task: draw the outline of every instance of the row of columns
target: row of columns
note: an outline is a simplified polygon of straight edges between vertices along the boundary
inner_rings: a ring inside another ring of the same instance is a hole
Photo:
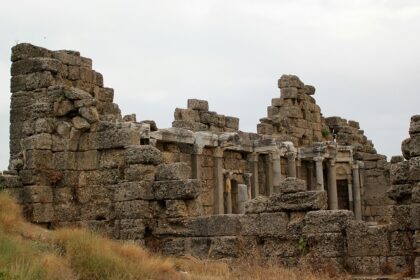
[[[214,194],[214,210],[215,214],[224,214],[224,192],[230,183],[224,182],[223,173],[223,148],[217,147],[214,152],[213,156],[214,166],[214,179],[215,183]],[[277,192],[282,178],[281,169],[281,155],[278,150],[270,154],[267,162],[266,169],[267,195]],[[357,219],[361,220],[360,178],[359,167],[357,163],[352,165],[352,178],[348,177],[348,184],[349,204],[350,210],[353,210]],[[328,205],[330,210],[338,210],[338,204],[336,170],[335,161],[330,159],[327,166],[328,172]],[[251,168],[251,197],[254,198],[259,195],[258,164],[258,153],[253,152],[249,157]],[[324,190],[323,162],[324,158],[320,156],[313,158],[315,162],[316,188],[319,192]],[[296,158],[295,153],[289,152],[287,155],[288,177],[297,177]],[[192,168],[193,178],[199,179],[201,164],[199,158],[201,152],[199,148],[196,152],[192,154]],[[228,202],[226,211],[231,213],[231,206]],[[312,177],[313,170],[309,167],[308,171]],[[308,181],[312,184],[311,180]],[[231,199],[227,198],[228,201]]]

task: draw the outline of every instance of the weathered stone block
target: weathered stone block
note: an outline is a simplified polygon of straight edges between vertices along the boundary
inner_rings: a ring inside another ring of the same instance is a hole
[[[259,236],[260,234],[260,216],[256,214],[247,214],[243,215],[239,215],[238,217],[240,225],[240,235],[245,236]]]
[[[146,227],[143,219],[122,219],[116,221],[118,228],[119,234],[118,238],[122,240],[140,240],[144,238],[145,230]]]
[[[420,134],[416,134],[416,135],[411,136],[411,138],[405,139],[401,144],[401,148],[403,156],[408,160],[409,159],[413,157],[417,157],[420,156]]]
[[[133,164],[124,169],[124,178],[129,181],[148,181],[150,182],[154,180],[155,174],[155,166],[151,165],[135,164]]]
[[[32,150],[36,149],[41,150],[50,150],[52,147],[52,139],[51,134],[46,133],[42,133],[40,134],[36,134],[21,140],[21,145],[23,150]]]
[[[420,134],[420,115],[415,115],[411,117],[409,132],[411,136],[413,136],[417,134]]]
[[[380,265],[380,258],[378,257],[373,257],[367,256],[365,257],[346,257],[345,260],[345,265],[348,271],[349,272],[353,274],[367,275],[371,275],[380,274],[382,273]]]
[[[268,238],[264,238],[264,243],[262,249],[262,254],[264,258],[269,259],[274,259],[278,260],[278,258],[291,258],[299,256],[300,253],[298,240],[292,239]],[[254,253],[256,252],[251,252]]]
[[[27,150],[24,152],[25,156],[25,169],[34,169],[43,170],[52,169],[53,167],[53,155],[51,151],[49,150]]]
[[[157,165],[156,176],[156,181],[177,180],[182,180],[191,178],[191,169],[186,163],[182,162],[178,162],[176,163],[166,164],[162,164],[158,166]]]
[[[14,76],[32,73],[34,72],[49,71],[53,73],[57,73],[63,69],[62,63],[58,60],[46,57],[38,57],[36,58],[29,58],[22,60],[17,61],[12,64],[11,71],[11,75]]]
[[[122,147],[133,145],[140,145],[140,130],[135,128],[121,128],[119,129],[113,129],[102,131],[95,133],[94,138],[95,147],[98,149],[123,148]]]
[[[41,47],[36,46],[26,43],[16,44],[12,49],[12,53],[11,60],[14,62],[19,60],[37,57],[44,57],[51,58],[53,53],[49,50]]]
[[[340,257],[344,255],[344,238],[342,233],[324,233],[322,234],[310,234],[306,235],[307,240],[307,244],[309,248],[309,252],[308,256],[313,257]]]
[[[140,182],[124,182],[114,185],[107,186],[108,189],[112,189],[114,193],[113,197],[114,201],[125,201],[142,199],[143,200],[149,200],[153,199],[152,187],[152,183],[147,181],[142,181]]]
[[[387,191],[387,196],[391,199],[400,203],[406,203],[410,201],[411,200],[413,185],[409,184],[403,184],[401,185],[392,185]]]
[[[295,87],[285,87],[280,89],[281,93],[281,98],[288,99],[296,99],[298,96],[298,89]]]
[[[413,246],[414,242],[412,232],[406,231],[395,231],[390,233],[390,255],[397,256],[406,255],[410,255],[412,254]]]
[[[190,109],[186,109],[176,108],[175,110],[174,117],[176,121],[196,122],[199,122],[200,120],[199,113],[195,110]]]
[[[90,123],[94,123],[99,121],[99,115],[96,108],[94,107],[80,107],[79,110],[80,115]]]
[[[349,222],[349,221],[354,220],[354,216],[352,212],[347,210],[321,210],[319,211],[312,211],[307,213],[305,217],[305,225],[303,229],[304,233],[314,234],[327,233],[341,233],[345,229]]]
[[[6,188],[18,188],[22,187],[22,182],[20,176],[3,174],[0,174],[0,189],[1,187]]]
[[[318,210],[327,209],[327,196],[326,192],[322,191],[308,191],[306,192],[301,192],[285,194],[277,194],[270,196],[267,206],[267,212],[290,211],[303,211]]]
[[[346,229],[348,249],[348,256],[383,256],[389,253],[389,243],[387,231],[386,227],[370,227],[364,223],[356,221],[352,221]]]
[[[188,109],[202,111],[208,111],[209,109],[208,101],[204,100],[192,99],[188,99]]]
[[[282,193],[291,193],[302,192],[306,191],[306,182],[303,180],[297,178],[289,177],[282,180],[281,181],[279,187],[279,192]]]
[[[114,208],[115,206],[115,214],[117,218],[124,219],[138,219],[136,218],[148,219],[152,218],[152,212],[149,206],[149,202],[144,200],[134,200],[130,201],[116,202]]]
[[[136,163],[145,164],[150,164],[157,165],[162,162],[162,158],[161,153],[158,149],[150,145],[137,145],[135,146],[130,146],[124,151],[126,163],[131,164],[138,164]]]
[[[264,212],[268,211],[267,210],[268,202],[268,198],[264,196],[258,196],[258,197],[248,201],[245,205],[245,213],[248,214],[256,214]]]
[[[53,108],[53,112],[55,116],[64,116],[76,109],[75,108],[73,102],[69,100],[62,100],[54,103]]]
[[[238,130],[239,128],[239,118],[227,116],[225,118],[225,125],[226,127],[234,130]]]
[[[409,162],[408,179],[411,181],[420,181],[420,156],[418,157],[410,158]]]
[[[393,230],[409,230],[411,227],[410,210],[410,206],[408,205],[393,205],[389,207],[390,224]]]
[[[293,75],[282,75],[280,79],[278,81],[278,86],[280,89],[289,87],[302,88],[303,88],[304,85],[297,76]]]
[[[260,235],[264,237],[267,236],[280,236],[285,237],[287,233],[287,226],[289,221],[287,213],[283,212],[278,212],[276,213],[261,213],[260,216]]]
[[[404,161],[402,162],[396,163],[391,165],[390,172],[390,179],[392,184],[404,184],[407,182],[409,173],[409,163],[408,161]]]
[[[413,187],[412,192],[412,197],[411,195],[412,202],[416,203],[420,203],[420,183],[418,183]]]
[[[166,255],[179,256],[184,255],[186,250],[187,244],[187,238],[179,237],[171,238],[173,237],[169,238],[166,238],[162,240],[161,244],[161,248],[162,252]]]
[[[111,202],[108,200],[104,200],[106,201],[94,201],[93,203],[85,204],[80,206],[80,220],[83,221],[95,220],[100,221],[107,220],[107,221],[115,218],[116,210],[114,213]],[[134,215],[133,218],[135,218]]]
[[[186,217],[188,214],[187,207],[185,201],[181,200],[166,200],[165,203],[166,207],[166,211],[165,213],[168,218],[175,218]]]
[[[23,202],[28,203],[52,203],[53,201],[53,195],[52,188],[49,186],[44,186],[34,185],[32,186],[25,186],[23,192]]]
[[[190,179],[186,180],[178,180],[162,181],[158,181],[153,184],[153,191],[154,195],[157,200],[180,199],[191,199],[196,198],[199,194],[199,181],[195,179]]]
[[[45,223],[54,221],[54,211],[53,204],[51,203],[34,203],[26,206],[25,212],[28,213],[28,216],[31,222],[38,223]]]
[[[218,259],[227,258],[234,258],[239,256],[239,247],[240,243],[237,237],[229,236],[225,236],[223,237],[214,237],[210,239],[211,243],[210,248],[208,253],[210,258]]]

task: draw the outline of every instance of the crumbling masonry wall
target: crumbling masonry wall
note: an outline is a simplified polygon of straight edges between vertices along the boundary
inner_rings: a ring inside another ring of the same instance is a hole
[[[356,122],[335,117],[324,118],[313,97],[315,89],[302,83],[296,76],[283,76],[279,81],[281,96],[269,107],[268,116],[258,126],[258,134],[239,131],[239,119],[218,114],[209,110],[207,101],[190,99],[187,109],[176,109],[172,129],[158,129],[153,121],[137,122],[135,115],[122,116],[118,107],[113,101],[113,89],[104,87],[102,75],[92,69],[92,61],[73,51],[52,51],[27,44],[20,44],[12,48],[11,93],[10,156],[9,169],[0,175],[0,186],[16,198],[30,221],[51,228],[70,225],[93,228],[115,239],[132,240],[168,254],[222,259],[243,257],[278,261],[288,265],[304,263],[317,268],[327,267],[360,275],[389,275],[397,273],[420,277],[420,199],[420,116],[412,116],[409,138],[402,143],[403,157],[394,157],[390,164],[374,150],[372,143],[366,138]],[[355,218],[351,210],[331,210],[329,180],[335,169],[335,158],[339,169],[359,160],[362,177],[363,220],[384,220],[382,224],[364,222]],[[239,195],[240,186],[246,199],[240,210],[228,204],[223,195]],[[322,160],[315,163],[321,172],[318,177],[308,172],[315,166],[312,157],[319,158],[322,152],[328,165],[328,179],[322,172]],[[324,179],[328,189],[320,188],[319,179]],[[309,158],[295,158],[298,153]],[[229,192],[235,186],[239,193]],[[278,170],[273,172],[274,161]]]

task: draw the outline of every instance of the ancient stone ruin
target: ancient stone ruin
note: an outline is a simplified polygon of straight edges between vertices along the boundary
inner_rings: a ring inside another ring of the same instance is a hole
[[[234,258],[247,257],[278,261],[288,265],[303,263],[319,267],[328,267],[358,275],[394,275],[420,277],[420,116],[411,117],[410,138],[402,143],[402,156],[393,157],[390,163],[378,153],[357,122],[337,117],[324,117],[314,99],[315,87],[305,84],[295,75],[283,75],[278,82],[280,93],[267,108],[267,116],[260,119],[256,133],[239,131],[239,119],[210,111],[208,101],[189,99],[186,109],[176,108],[171,128],[159,129],[153,120],[137,121],[135,115],[122,116],[118,105],[113,102],[114,90],[104,86],[102,75],[92,69],[92,61],[73,51],[52,51],[26,43],[12,47],[10,133],[10,168],[0,176],[0,186],[15,197],[21,203],[28,220],[49,228],[68,226],[83,226],[97,230],[115,239],[133,240],[150,248],[172,255],[190,255],[200,258]]]

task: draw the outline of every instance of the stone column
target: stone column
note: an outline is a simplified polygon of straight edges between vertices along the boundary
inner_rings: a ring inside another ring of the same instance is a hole
[[[328,205],[330,210],[338,210],[338,204],[337,187],[336,176],[336,172],[335,159],[334,161],[333,159],[329,161],[328,168]]]
[[[277,150],[272,153],[272,159],[273,179],[273,191],[274,193],[278,193],[281,180],[281,159],[280,152]]]
[[[214,152],[213,156],[214,164],[214,172],[213,176],[214,180],[214,214],[224,214],[224,200],[223,193],[224,189],[223,172],[223,149],[219,147],[217,147]]]
[[[265,168],[266,174],[266,195],[269,196],[273,194],[273,162],[271,154],[269,154],[266,156],[266,160],[265,165],[266,163],[266,170]]]
[[[354,208],[353,195],[352,175],[350,174],[347,175],[348,189],[349,206],[349,210],[350,210],[354,212]]]
[[[360,190],[360,179],[359,166],[357,163],[352,166],[353,178],[353,193],[354,209],[354,213],[357,220],[362,220]]]
[[[292,152],[288,152],[290,153],[287,153],[288,163],[288,177],[296,177],[296,154]]]
[[[300,171],[301,167],[301,160],[299,159],[297,160],[296,161],[296,177],[299,178],[301,174],[301,169]]]
[[[253,153],[249,155],[249,160],[251,165],[252,179],[251,194],[253,199],[259,195],[259,189],[258,170],[258,154],[254,152]]]
[[[232,214],[232,202],[231,185],[231,181],[229,176],[226,176],[225,187],[224,194],[226,210],[225,208],[225,214]]]
[[[197,146],[194,146],[194,149],[192,154],[191,155],[191,159],[192,179],[196,179],[201,180],[201,157],[202,151],[203,149]]]
[[[308,190],[312,190],[314,189],[313,185],[313,181],[312,181],[314,174],[314,167],[313,162],[309,162],[309,165],[307,165],[307,188]]]
[[[323,166],[323,160],[324,158],[320,156],[316,157],[314,157],[314,159],[316,166],[316,174],[317,188],[315,188],[319,191],[324,191],[324,185]]]
[[[238,214],[244,214],[245,212],[245,204],[247,200],[248,202],[248,192],[247,185],[243,184],[238,184]]]

